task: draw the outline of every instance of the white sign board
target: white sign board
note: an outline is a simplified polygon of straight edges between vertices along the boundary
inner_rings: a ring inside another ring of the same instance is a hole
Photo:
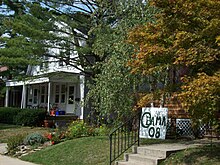
[[[168,114],[168,109],[166,108],[147,107],[146,107],[143,107],[142,109],[142,113],[140,121],[140,132],[139,137],[142,138],[161,139],[165,139],[166,133],[166,129]]]

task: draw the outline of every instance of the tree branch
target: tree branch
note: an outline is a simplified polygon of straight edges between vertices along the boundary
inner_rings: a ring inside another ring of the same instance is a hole
[[[62,3],[64,2],[50,0],[50,2],[55,3],[61,5],[67,5],[77,9],[85,12],[86,13],[92,14],[93,13],[89,11],[84,9],[85,8],[82,8],[78,6],[74,5],[75,2],[72,3],[74,4],[66,3]],[[45,2],[43,2],[44,4],[54,9],[56,9],[54,7]],[[58,10],[57,8],[56,10]]]
[[[46,3],[41,1],[41,3],[45,4],[44,5],[49,7],[53,9],[57,12],[67,16],[80,23],[84,23],[78,19],[77,19],[69,14],[66,13],[61,11],[61,10],[58,9]]]

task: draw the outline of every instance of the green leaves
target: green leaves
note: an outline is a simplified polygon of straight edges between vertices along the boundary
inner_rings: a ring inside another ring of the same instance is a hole
[[[22,10],[22,13],[12,12],[16,9],[13,8],[18,4],[17,3],[10,1],[12,5],[6,4],[8,8],[12,10],[10,17],[3,15],[3,21],[1,25],[1,33],[3,34],[0,39],[0,42],[2,46],[0,50],[0,65],[6,65],[12,67],[11,69],[18,67],[22,65],[24,70],[28,65],[36,65],[40,63],[44,57],[50,58],[50,57],[61,60],[71,66],[75,66],[80,65],[83,61],[82,65],[85,66],[89,63],[85,60],[85,54],[90,54],[92,49],[86,49],[86,47],[84,51],[79,52],[80,56],[80,60],[75,58],[70,59],[70,52],[72,55],[74,51],[78,50],[82,50],[79,42],[88,39],[84,36],[86,36],[91,25],[90,24],[89,16],[87,14],[74,11],[73,10],[72,14],[61,11],[53,1],[47,3],[38,1],[22,1],[19,4]],[[74,31],[77,29],[79,33]],[[66,4],[68,7],[69,3]]]
[[[97,68],[98,72],[93,79],[95,83],[91,86],[87,99],[91,99],[96,111],[100,112],[102,114],[109,116],[114,114],[115,119],[122,120],[126,116],[128,116],[136,103],[137,97],[137,84],[141,81],[142,77],[130,73],[130,68],[126,67],[129,60],[134,49],[134,47],[127,42],[127,34],[130,29],[137,24],[141,24],[147,21],[151,22],[156,11],[152,8],[147,5],[142,3],[139,1],[127,1],[119,0],[111,3],[107,3],[103,2],[101,9],[97,10],[96,15],[100,15],[97,25],[96,23],[89,33],[91,33],[96,36],[92,47],[93,52],[98,56],[99,56],[102,61],[97,63],[94,67]]]

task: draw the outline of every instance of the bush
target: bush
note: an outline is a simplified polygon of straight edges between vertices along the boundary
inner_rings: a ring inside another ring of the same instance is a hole
[[[18,108],[4,107],[0,107],[0,121],[1,123],[10,124],[14,124],[14,120],[15,116],[19,113],[20,109]]]
[[[61,142],[62,140],[63,142],[66,137],[66,131],[59,129],[55,129],[55,131],[46,135],[47,140],[51,141],[52,146],[53,144],[57,144]]]
[[[46,111],[41,109],[22,109],[18,108],[4,107],[0,107],[0,122],[2,123],[11,124],[15,124],[29,126],[41,126],[46,115]]]
[[[96,135],[101,136],[105,136],[109,135],[110,131],[110,129],[105,125],[101,125],[101,126],[96,128],[95,131],[96,129],[95,133],[96,131]]]
[[[42,144],[47,140],[43,137],[45,136],[43,136],[39,133],[31,133],[33,134],[29,134],[29,135],[25,137],[24,142],[25,145],[29,145],[33,146],[34,145],[38,145]]]
[[[14,123],[17,124],[25,126],[41,126],[46,115],[46,111],[45,110],[37,109],[22,109],[14,118]]]
[[[68,128],[68,138],[79,138],[77,137],[87,136],[88,134],[88,132],[86,124],[82,121],[78,120],[79,121],[73,121]]]
[[[75,121],[73,122],[72,122],[68,128],[68,132],[67,137],[71,139],[74,138],[82,137],[83,136],[105,136],[109,134],[110,130],[106,125],[103,125],[99,127],[95,127],[89,126],[85,123],[82,121]]]
[[[20,135],[10,137],[7,142],[7,148],[9,155],[11,155],[15,154],[16,151],[18,151],[18,146],[22,145],[23,143],[24,137],[25,139],[26,134],[18,134]]]

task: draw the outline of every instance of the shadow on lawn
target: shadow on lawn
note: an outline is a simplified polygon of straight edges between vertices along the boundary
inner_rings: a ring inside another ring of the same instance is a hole
[[[0,123],[0,130],[10,129],[14,128],[12,129],[16,128],[20,128],[22,126],[16,125],[12,125]]]
[[[198,162],[198,161],[202,161],[205,160],[203,161],[213,160],[211,161],[215,160],[215,162],[220,162],[220,146],[218,144],[214,144],[212,145],[208,145],[201,147],[192,149],[187,153],[187,152],[187,150],[185,151],[187,154],[186,155],[182,158],[184,163],[189,164],[194,164]]]

